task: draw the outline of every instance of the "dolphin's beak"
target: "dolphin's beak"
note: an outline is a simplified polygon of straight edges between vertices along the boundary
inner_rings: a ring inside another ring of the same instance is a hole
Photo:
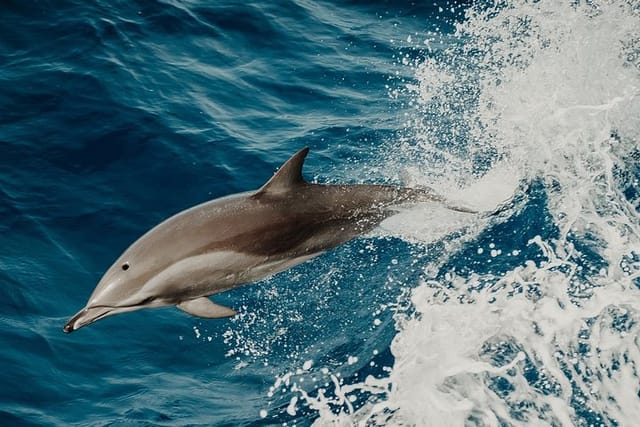
[[[80,328],[103,318],[111,316],[116,314],[134,311],[142,308],[146,308],[163,306],[168,304],[161,300],[155,299],[150,303],[146,302],[149,298],[131,305],[119,306],[112,306],[104,305],[91,307],[91,306],[86,307],[81,310],[70,319],[63,328],[64,333],[70,333]]]
[[[70,333],[84,326],[92,323],[99,319],[109,315],[115,309],[112,307],[91,307],[83,309],[73,316],[66,324],[63,328],[64,333]]]

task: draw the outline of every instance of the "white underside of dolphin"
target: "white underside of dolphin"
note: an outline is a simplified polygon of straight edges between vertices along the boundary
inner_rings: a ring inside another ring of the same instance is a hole
[[[236,315],[235,310],[214,303],[208,297],[286,270],[369,231],[394,212],[394,207],[402,204],[429,201],[445,202],[442,198],[427,188],[416,189],[379,185],[324,185],[307,183],[302,176],[302,167],[309,148],[305,148],[292,156],[265,185],[256,191],[223,197],[185,210],[160,223],[133,243],[106,272],[90,297],[86,306],[70,319],[64,328],[64,332],[71,332],[105,317],[139,309],[173,305],[192,315],[207,318],[220,318]],[[471,210],[444,205],[451,209],[467,212]]]

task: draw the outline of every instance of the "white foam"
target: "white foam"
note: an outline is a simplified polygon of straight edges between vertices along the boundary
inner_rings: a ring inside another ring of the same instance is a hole
[[[396,360],[387,379],[367,380],[346,386],[336,381],[334,395],[311,398],[302,391],[299,397],[319,413],[318,425],[517,425],[634,424],[640,415],[640,342],[640,293],[634,281],[640,277],[640,219],[633,203],[626,199],[621,188],[625,175],[639,147],[640,134],[640,9],[635,1],[596,1],[585,4],[552,0],[529,2],[519,0],[471,13],[456,31],[459,42],[437,56],[415,64],[417,81],[404,96],[414,97],[416,109],[407,123],[410,137],[398,142],[398,155],[414,161],[409,171],[413,179],[466,204],[490,211],[517,191],[522,182],[540,181],[547,196],[547,208],[559,233],[551,238],[534,237],[526,247],[502,249],[499,236],[495,236],[494,247],[477,248],[477,254],[511,258],[509,270],[498,276],[482,270],[462,276],[452,271],[440,271],[442,260],[422,266],[429,273],[410,295],[417,315],[396,317],[398,332],[391,349]],[[454,241],[471,241],[488,223],[428,208],[421,211],[409,210],[382,225],[388,230],[422,242],[443,239],[450,249],[460,246],[447,237],[454,230],[467,230]],[[355,411],[344,396],[365,390],[381,398]],[[512,261],[533,248],[542,254],[540,259]],[[591,254],[580,253],[587,246]]]

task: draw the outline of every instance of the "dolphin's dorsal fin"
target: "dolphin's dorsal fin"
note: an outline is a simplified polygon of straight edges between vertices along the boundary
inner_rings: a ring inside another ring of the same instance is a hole
[[[255,196],[259,196],[267,194],[273,194],[275,195],[282,194],[305,182],[302,175],[302,168],[306,157],[309,151],[309,147],[306,147],[299,151],[283,164],[270,180],[257,191]]]

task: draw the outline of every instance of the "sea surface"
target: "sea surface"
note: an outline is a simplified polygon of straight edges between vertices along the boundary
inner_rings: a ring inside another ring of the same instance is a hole
[[[349,1],[60,0],[13,0],[0,5],[0,426],[635,426],[640,417],[640,3],[635,0]],[[306,145],[311,149],[303,171],[308,180],[321,183],[378,183],[431,187],[452,201],[479,210],[479,215],[452,212],[435,203],[403,207],[375,231],[290,270],[214,297],[240,313],[231,319],[209,320],[192,317],[173,307],[137,311],[108,318],[68,335],[61,328],[82,307],[105,271],[126,248],[153,225],[184,209],[211,199],[260,187],[289,156]]]

